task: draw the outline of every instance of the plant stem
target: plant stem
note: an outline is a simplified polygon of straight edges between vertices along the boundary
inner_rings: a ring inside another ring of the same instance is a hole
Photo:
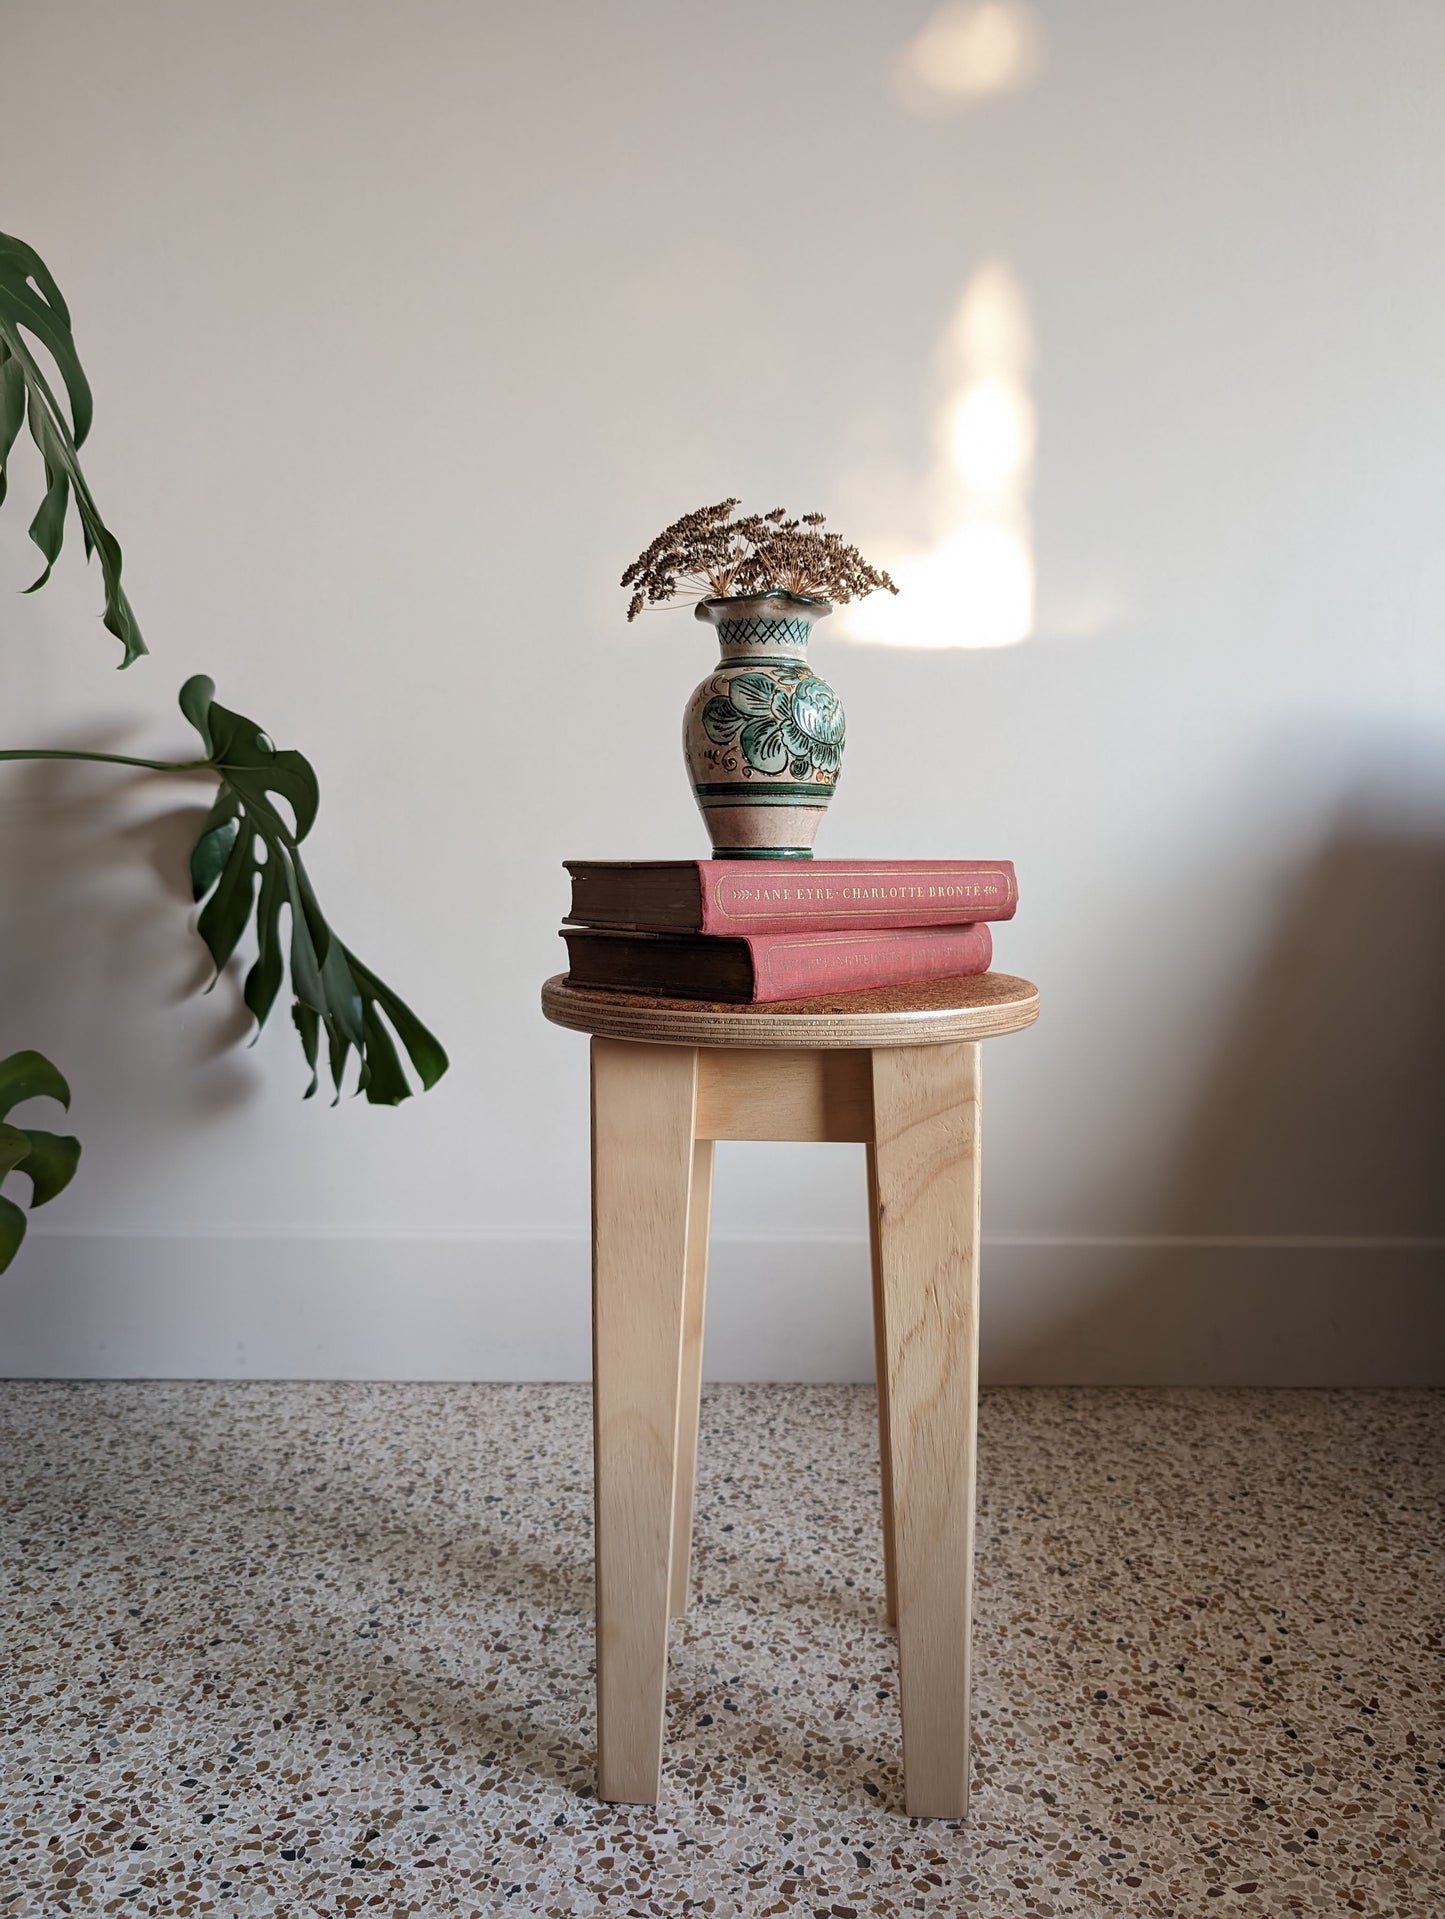
[[[162,772],[180,772],[194,770],[217,770],[209,758],[186,761],[163,761],[115,754],[58,749],[0,749],[0,761],[27,761],[50,760],[77,761],[131,766]]]

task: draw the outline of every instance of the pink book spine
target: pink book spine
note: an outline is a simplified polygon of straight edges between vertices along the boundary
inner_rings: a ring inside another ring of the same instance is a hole
[[[901,981],[947,977],[987,971],[993,954],[989,926],[977,924],[946,928],[819,935],[757,934],[744,936],[753,956],[755,1003],[894,984]]]
[[[816,932],[956,925],[1011,918],[1017,906],[1017,882],[1012,862],[853,862],[814,861],[794,867],[770,862],[699,861],[702,903],[701,933],[712,935],[736,935],[771,929]]]

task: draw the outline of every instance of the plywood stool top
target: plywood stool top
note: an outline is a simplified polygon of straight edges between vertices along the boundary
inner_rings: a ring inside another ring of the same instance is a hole
[[[1039,990],[1026,980],[999,972],[935,981],[919,981],[848,993],[757,1005],[740,1005],[669,999],[572,987],[562,974],[549,979],[541,992],[545,1017],[560,1026],[608,1038],[699,1047],[817,1049],[857,1049],[951,1043],[1003,1035],[1030,1026],[1038,1017]]]

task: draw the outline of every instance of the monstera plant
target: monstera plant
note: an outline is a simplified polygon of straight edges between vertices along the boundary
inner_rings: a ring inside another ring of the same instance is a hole
[[[62,1075],[41,1054],[28,1050],[0,1060],[0,1188],[13,1171],[27,1176],[31,1183],[31,1207],[40,1207],[68,1185],[80,1157],[80,1143],[76,1138],[13,1124],[9,1116],[17,1105],[42,1096],[69,1107],[69,1089]],[[25,1235],[27,1220],[20,1206],[0,1193],[0,1273],[8,1267]]]
[[[183,759],[148,758],[56,747],[0,747],[0,761],[75,759],[209,778],[216,793],[189,863],[200,932],[219,977],[249,930],[257,953],[243,984],[244,1001],[260,1029],[289,976],[292,1016],[310,1072],[307,1098],[318,1089],[323,1039],[326,1067],[338,1098],[355,1054],[354,1088],[372,1102],[395,1105],[412,1094],[397,1042],[424,1090],[434,1085],[448,1066],[442,1046],[409,1008],[334,935],[319,905],[299,849],[316,818],[320,796],[313,768],[301,752],[278,749],[258,723],[219,704],[211,679],[198,674],[181,687],[180,709],[199,738],[200,753]],[[99,558],[105,596],[103,623],[120,643],[124,668],[148,651],[122,586],[122,548],[101,517],[77,456],[92,424],[92,395],[75,347],[68,308],[43,259],[23,241],[0,234],[0,504],[6,495],[8,461],[26,424],[44,465],[44,491],[28,531],[45,564],[28,591],[43,588],[61,551],[72,502],[79,518],[86,555]],[[79,1143],[5,1123],[7,1103],[42,1095],[68,1102],[66,1082],[38,1053],[20,1053],[0,1062],[0,1182],[12,1171],[30,1175],[33,1206],[54,1196],[74,1172]],[[20,1208],[0,1195],[0,1271],[9,1262],[25,1229]],[[60,377],[58,392],[35,348],[41,349]]]

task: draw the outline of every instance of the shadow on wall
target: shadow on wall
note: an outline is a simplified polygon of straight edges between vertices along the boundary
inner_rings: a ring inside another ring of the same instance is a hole
[[[92,1089],[132,1087],[141,1093],[157,1074],[155,1033],[168,1010],[201,992],[210,980],[210,958],[194,935],[187,862],[206,810],[190,804],[146,811],[143,802],[158,792],[175,794],[174,779],[54,762],[21,763],[0,770],[0,898],[4,903],[4,938],[0,961],[0,1053],[32,1045],[50,1054],[72,1082],[78,1123]],[[226,1058],[252,1027],[235,978],[218,985],[201,1022],[164,1019],[166,1064],[210,1069],[167,1081],[166,1097],[194,1117],[224,1110],[244,1100],[254,1076],[242,1059]],[[95,737],[76,742],[89,750],[119,751],[112,739]],[[87,1084],[86,1059],[105,1063]]]
[[[1002,1244],[989,1250],[991,1380],[1053,1382],[1118,1380],[1120,1352],[1130,1353],[1129,1383],[1185,1383],[1228,1377],[1242,1384],[1445,1384],[1445,834],[1382,819],[1373,808],[1343,819],[1288,902],[1267,952],[1223,1039],[1150,1230],[1136,1241],[1050,1249],[1072,1303],[1063,1314],[1039,1297],[1039,1249]],[[1250,1328],[1250,1351],[1240,1356],[1240,1326]]]

